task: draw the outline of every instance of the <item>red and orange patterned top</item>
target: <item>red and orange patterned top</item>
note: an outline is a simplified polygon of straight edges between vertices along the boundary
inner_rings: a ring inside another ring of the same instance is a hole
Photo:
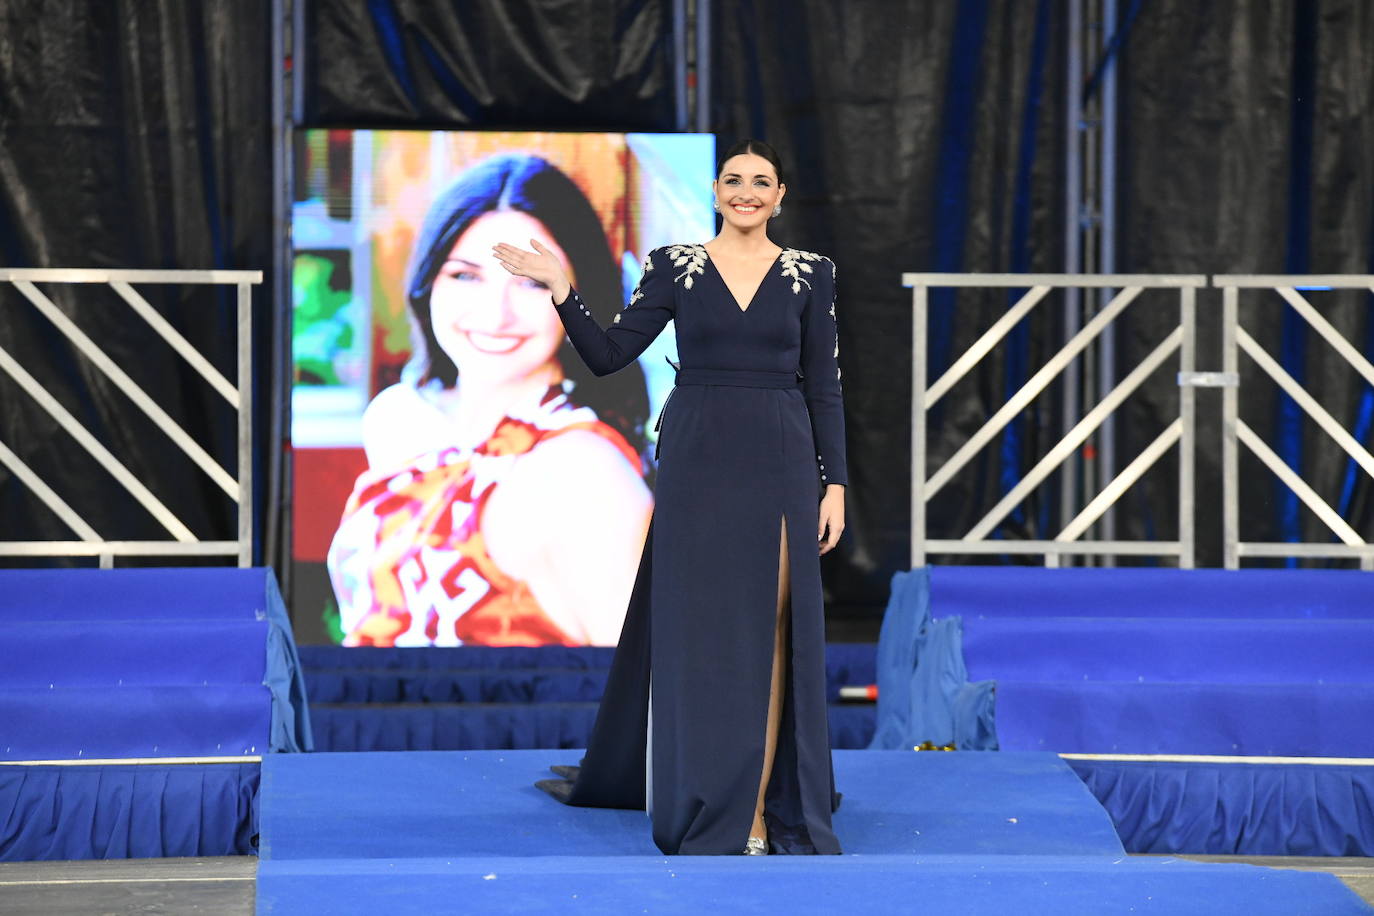
[[[480,526],[483,507],[516,459],[546,440],[572,430],[587,430],[607,438],[638,471],[640,458],[620,433],[599,419],[591,409],[571,404],[562,384],[554,384],[529,411],[511,410],[498,424],[490,437],[475,448],[449,447],[419,455],[402,468],[369,469],[358,478],[328,552],[327,562],[345,633],[345,646],[416,646],[577,644],[541,608],[526,584],[501,571],[489,555]]]

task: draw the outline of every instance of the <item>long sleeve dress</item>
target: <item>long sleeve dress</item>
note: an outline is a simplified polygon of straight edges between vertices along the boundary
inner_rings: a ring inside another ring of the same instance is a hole
[[[580,767],[554,767],[565,779],[541,781],[539,786],[570,805],[649,810],[655,844],[666,854],[739,854],[749,834],[763,767],[775,635],[781,529],[787,530],[790,583],[790,624],[781,725],[765,803],[765,819],[773,852],[839,854],[830,818],[837,803],[827,721],[822,586],[817,548],[818,504],[827,484],[846,484],[844,424],[835,311],[835,266],[824,256],[789,248],[780,252],[747,307],[740,307],[702,245],[671,245],[649,252],[638,288],[607,330],[600,327],[575,290],[556,308],[573,345],[592,371],[601,376],[628,366],[673,319],[681,367],[659,418],[659,464],[653,513],[624,625],[589,745]]]

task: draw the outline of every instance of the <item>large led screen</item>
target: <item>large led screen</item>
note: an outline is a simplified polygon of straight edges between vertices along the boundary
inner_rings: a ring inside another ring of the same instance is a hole
[[[608,327],[638,281],[646,253],[655,246],[710,238],[714,230],[711,200],[714,142],[710,135],[308,130],[298,136],[293,214],[293,564],[290,599],[298,640],[354,646],[612,645],[618,637],[652,509],[654,418],[672,386],[673,334],[671,324],[636,364],[605,378],[593,377],[572,350],[545,288],[503,271],[490,252],[498,240],[530,248],[532,238],[558,253],[596,318]]]

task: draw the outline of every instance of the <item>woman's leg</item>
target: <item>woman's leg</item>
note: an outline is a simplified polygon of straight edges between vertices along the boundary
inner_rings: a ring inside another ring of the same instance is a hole
[[[773,662],[765,740],[763,767],[750,836],[766,839],[767,835],[763,819],[764,799],[774,761],[781,718],[786,669],[783,655],[787,642],[788,613],[790,598],[790,578],[786,524],[783,518],[780,543]]]

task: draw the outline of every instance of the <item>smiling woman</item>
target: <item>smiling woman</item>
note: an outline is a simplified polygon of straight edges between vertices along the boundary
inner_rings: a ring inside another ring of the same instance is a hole
[[[602,405],[588,403],[587,371],[573,355],[544,285],[503,271],[490,248],[509,235],[538,240],[580,284],[597,287],[610,302],[619,296],[619,275],[597,216],[575,183],[546,160],[530,155],[501,155],[468,169],[430,206],[415,244],[405,286],[413,332],[413,354],[400,382],[378,393],[363,415],[363,443],[369,466],[355,486],[329,550],[327,563],[348,645],[454,645],[613,644],[619,631],[652,504],[641,458],[647,403],[642,374]]]
[[[835,796],[825,701],[824,613],[819,556],[835,548],[844,528],[846,464],[833,261],[817,253],[779,246],[768,237],[768,221],[778,214],[787,189],[775,151],[762,142],[745,141],[725,151],[712,189],[723,228],[710,242],[669,244],[649,251],[640,283],[608,329],[592,319],[590,293],[576,288],[558,251],[535,236],[526,250],[514,234],[493,249],[506,272],[545,286],[578,354],[596,373],[607,376],[631,365],[672,321],[681,361],[672,397],[660,414],[662,453],[654,511],[622,632],[586,755],[579,767],[554,766],[559,777],[537,785],[571,805],[649,809],[657,848],[668,854],[839,854],[831,820]]]

